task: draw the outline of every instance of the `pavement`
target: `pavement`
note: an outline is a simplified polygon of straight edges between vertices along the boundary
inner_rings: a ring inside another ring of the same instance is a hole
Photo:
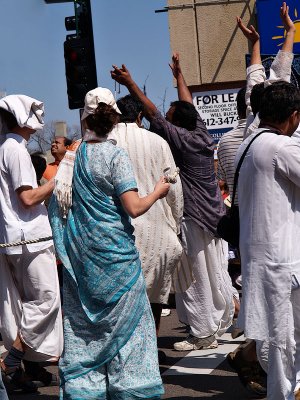
[[[165,392],[163,399],[176,400],[189,400],[193,398],[198,398],[218,400],[246,400],[250,399],[255,400],[264,398],[252,396],[243,386],[240,382],[235,372],[231,369],[226,361],[226,355],[235,349],[243,342],[243,338],[232,340],[230,333],[227,333],[220,338],[218,348],[209,350],[200,350],[188,352],[178,352],[173,349],[173,344],[177,341],[179,341],[187,335],[186,327],[179,322],[177,317],[176,310],[172,309],[170,315],[162,318],[160,333],[158,340],[158,345],[159,349],[163,350],[167,356],[164,364],[160,366]],[[20,393],[9,394],[9,400],[58,400],[58,387],[49,387],[47,388],[40,388],[38,394],[33,394],[27,395]],[[53,373],[57,373],[57,366],[47,368]]]

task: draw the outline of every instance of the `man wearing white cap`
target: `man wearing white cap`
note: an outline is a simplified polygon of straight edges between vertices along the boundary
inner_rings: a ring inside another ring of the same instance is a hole
[[[23,358],[34,361],[58,360],[62,351],[62,327],[59,289],[53,243],[49,238],[52,234],[48,219],[47,212],[43,202],[53,191],[54,184],[53,180],[38,188],[35,172],[26,146],[31,134],[43,127],[43,103],[24,95],[10,95],[0,100],[0,118],[1,136],[5,139],[0,148],[0,190],[2,194],[0,198],[0,243],[15,243],[43,238],[49,239],[37,243],[0,248],[0,330],[5,346],[10,351],[5,359],[0,362],[5,382],[11,384],[12,388],[20,388],[26,391],[34,391],[37,387],[30,381],[25,379],[20,365]],[[52,382],[54,376],[41,368],[36,371],[44,376],[31,378],[44,380],[47,385]]]

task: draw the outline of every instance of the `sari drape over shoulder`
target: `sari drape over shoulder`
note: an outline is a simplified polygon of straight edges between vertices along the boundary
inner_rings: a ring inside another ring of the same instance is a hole
[[[66,381],[80,376],[110,361],[130,338],[140,320],[145,308],[146,299],[143,279],[139,279],[141,275],[141,268],[138,254],[134,245],[133,231],[128,216],[122,208],[118,196],[128,190],[135,190],[136,184],[130,175],[127,179],[113,178],[114,193],[110,196],[102,190],[95,180],[91,172],[87,158],[87,144],[83,142],[76,154],[73,183],[73,205],[69,212],[66,223],[61,217],[55,196],[51,199],[49,214],[57,253],[65,268],[64,280],[72,280],[75,284],[84,314],[84,318],[89,325],[94,327],[93,331],[86,332],[83,320],[82,334],[87,336],[86,350],[77,360],[69,359],[66,351],[61,364],[62,380]],[[110,167],[113,172],[113,160],[118,158],[123,150],[116,148],[112,151],[114,155]],[[114,145],[107,143],[108,149]]]

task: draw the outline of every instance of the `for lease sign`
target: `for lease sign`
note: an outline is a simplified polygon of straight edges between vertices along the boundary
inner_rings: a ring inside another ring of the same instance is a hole
[[[224,129],[228,130],[233,128],[237,125],[238,117],[236,106],[236,96],[239,89],[227,89],[223,90],[220,90],[204,92],[197,92],[193,93],[193,101],[196,108],[200,114],[209,131],[213,134],[212,130],[223,131]]]

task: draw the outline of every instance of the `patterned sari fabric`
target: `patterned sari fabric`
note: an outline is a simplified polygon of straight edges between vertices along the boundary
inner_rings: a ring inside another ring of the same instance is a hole
[[[73,179],[73,205],[69,212],[66,222],[61,219],[55,196],[52,198],[49,211],[57,253],[64,265],[64,326],[65,348],[60,364],[62,387],[61,399],[122,399],[159,398],[163,391],[158,368],[155,330],[146,294],[144,280],[141,273],[140,261],[134,243],[133,229],[128,216],[122,208],[119,197],[124,192],[137,189],[127,154],[108,141],[103,143],[91,144],[83,143],[77,151]],[[136,363],[136,372],[131,368],[126,375],[135,374],[134,380],[117,379],[111,380],[118,372],[116,359],[122,359],[125,370]],[[132,360],[127,363],[124,357]]]

